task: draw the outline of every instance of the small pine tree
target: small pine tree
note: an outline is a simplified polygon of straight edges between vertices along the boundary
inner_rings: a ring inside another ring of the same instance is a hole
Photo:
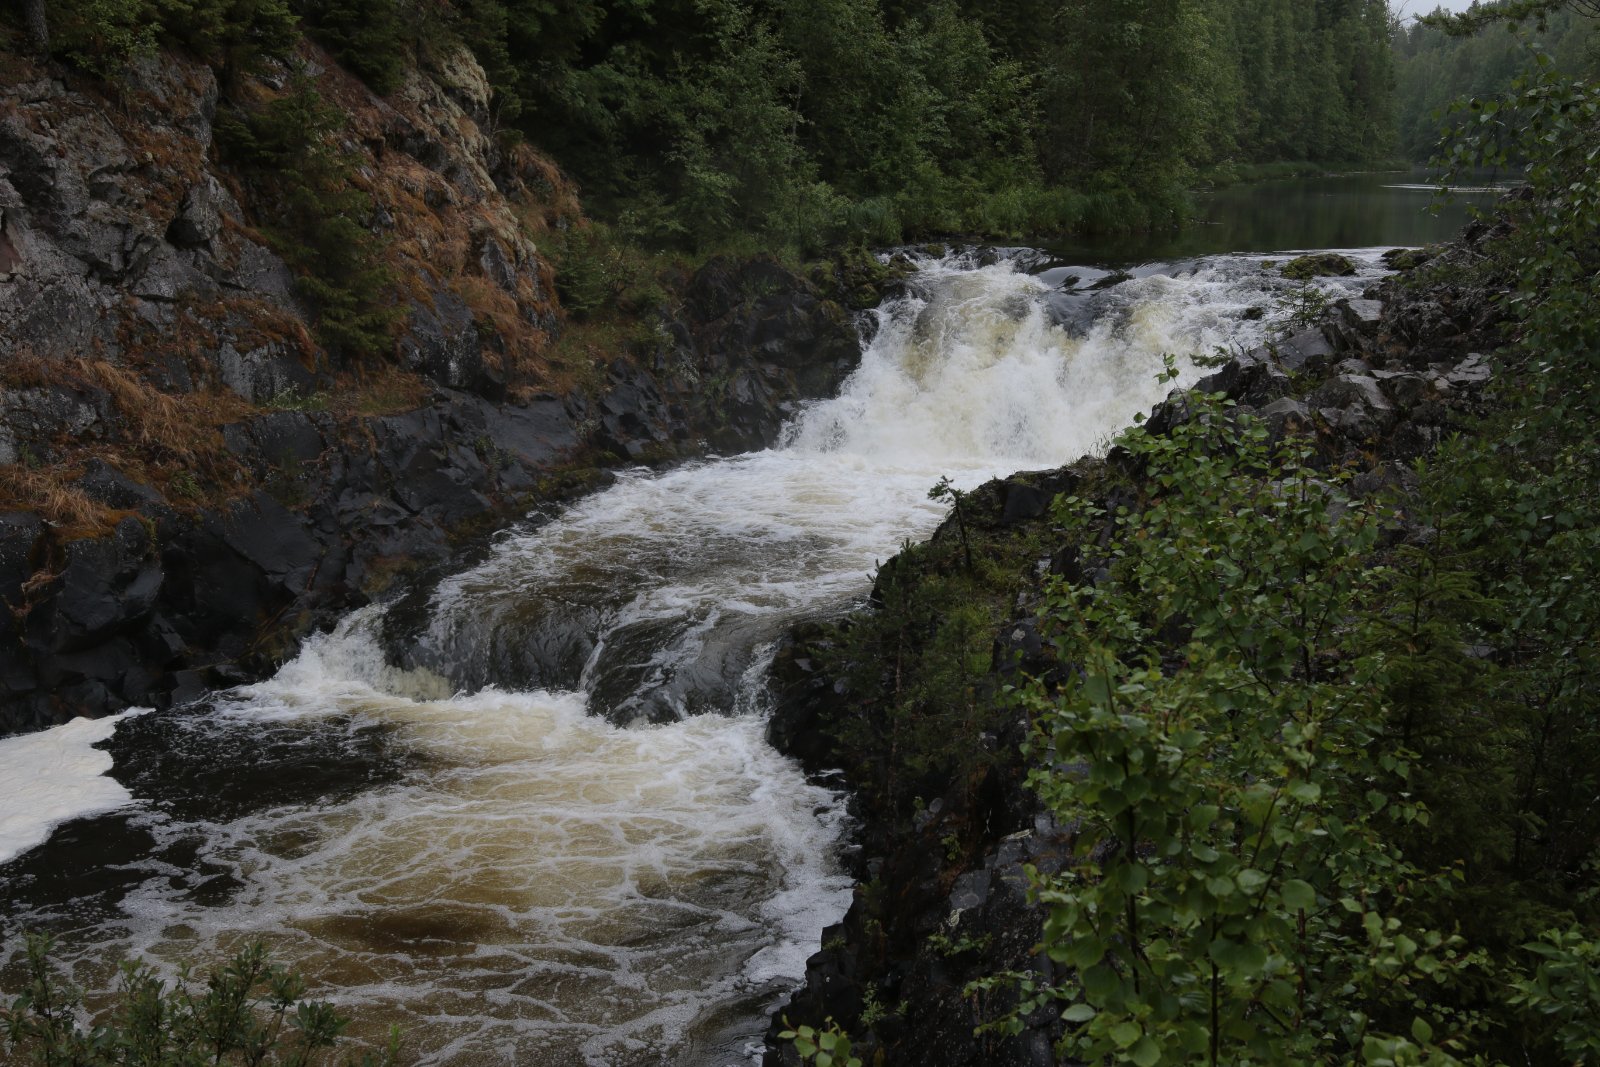
[[[57,977],[49,961],[50,939],[30,934],[26,944],[26,982],[23,990],[7,1007],[0,1007],[0,1048],[9,1063],[39,1067],[183,1067],[198,1063],[287,1064],[297,1067],[339,1062],[351,1067],[388,1067],[397,1061],[399,1033],[392,1029],[388,1047],[380,1053],[365,1053],[358,1061],[347,1053],[333,1060],[348,1021],[325,1002],[306,1000],[306,985],[300,975],[272,963],[260,942],[248,946],[198,984],[190,981],[187,968],[170,988],[145,964],[124,963],[119,996],[107,1023],[85,1030],[77,1021],[82,1002],[81,993]]]

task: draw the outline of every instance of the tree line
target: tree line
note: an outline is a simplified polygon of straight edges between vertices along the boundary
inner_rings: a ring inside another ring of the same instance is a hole
[[[1476,13],[1469,21],[1452,20],[1439,8],[1429,17],[1413,22],[1396,35],[1397,129],[1401,153],[1409,160],[1428,162],[1455,123],[1449,106],[1460,99],[1490,99],[1507,93],[1515,80],[1529,71],[1540,53],[1550,58],[1558,69],[1576,76],[1592,77],[1600,73],[1600,37],[1593,16],[1573,6],[1530,11],[1528,19],[1481,33],[1461,31],[1477,28],[1484,13]]]
[[[591,212],[617,223],[632,239],[663,246],[704,247],[743,237],[811,249],[852,236],[883,243],[929,233],[973,232],[1001,235],[1089,229],[1133,229],[1172,222],[1181,210],[1181,192],[1199,170],[1276,160],[1361,161],[1384,157],[1392,147],[1393,61],[1385,0],[785,0],[62,0],[48,7],[26,0],[12,34],[89,71],[112,78],[129,55],[164,45],[185,48],[216,64],[226,83],[261,60],[286,57],[300,32],[309,33],[380,94],[397,88],[408,66],[459,43],[471,48],[492,80],[498,133],[537,144],[579,180]]]

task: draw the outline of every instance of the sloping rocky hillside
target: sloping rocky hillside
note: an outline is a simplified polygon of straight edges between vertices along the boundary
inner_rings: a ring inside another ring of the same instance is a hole
[[[227,99],[271,103],[309,82],[341,119],[330,146],[371,210],[356,221],[381,255],[384,345],[359,355],[323,340],[303,276],[274,250],[279,217],[218,141],[230,113],[211,68],[176,54],[161,53],[106,83],[17,56],[0,55],[0,602],[0,734],[139,704],[163,704],[270,670],[306,631],[378,592],[394,577],[603,474],[600,467],[769,443],[794,400],[830,390],[851,367],[859,349],[848,316],[807,281],[770,262],[714,261],[683,282],[674,310],[608,350],[557,351],[565,319],[541,243],[556,230],[583,226],[574,188],[546,158],[494,134],[489,87],[477,62],[460,49],[436,58],[382,99],[307,42],[292,61],[229,88]]]

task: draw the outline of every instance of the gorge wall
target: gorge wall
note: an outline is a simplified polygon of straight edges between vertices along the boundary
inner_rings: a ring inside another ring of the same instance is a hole
[[[344,118],[333,147],[372,210],[357,222],[381,250],[388,339],[380,352],[355,354],[318,336],[318,308],[272,238],[279,220],[218,148],[219,84],[211,68],[170,52],[138,61],[115,86],[14,55],[0,56],[0,602],[0,735],[136,705],[163,705],[263,674],[304,634],[383,590],[396,575],[442,558],[533,507],[604,479],[604,467],[769,444],[797,400],[830,392],[851,369],[860,349],[849,315],[811,282],[770,261],[714,260],[681,280],[672,307],[600,355],[558,347],[566,321],[541,241],[583,223],[572,185],[548,159],[495,135],[487,81],[464,49],[440,55],[382,98],[304,41],[293,66],[275,65],[228,92],[229,99],[280,100],[305,78]]]

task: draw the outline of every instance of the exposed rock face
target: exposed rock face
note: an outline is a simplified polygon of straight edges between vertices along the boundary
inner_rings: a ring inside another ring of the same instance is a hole
[[[654,343],[620,350],[584,390],[560,386],[543,361],[562,320],[550,269],[534,242],[544,226],[576,222],[576,200],[560,172],[525,146],[507,150],[488,135],[489,87],[466,53],[452,53],[381,100],[308,45],[301,55],[324,97],[348,116],[343,146],[371,197],[404,314],[389,364],[353,366],[320,345],[290,270],[258,232],[246,188],[215,156],[218,87],[208,68],[170,54],[141,63],[114,105],[66,72],[15,60],[0,108],[0,602],[0,735],[137,704],[161,705],[262,674],[290,652],[299,636],[379,591],[395,573],[439,560],[539,501],[592,484],[595,466],[679,457],[769,444],[792,405],[836,387],[860,355],[850,318],[806,281],[769,262],[714,262],[690,280],[675,318],[663,318]]]
[[[823,948],[808,963],[806,984],[777,1015],[795,1024],[822,1025],[829,1017],[847,1030],[864,1062],[913,1063],[930,1067],[1045,1067],[1064,1062],[1054,1053],[1062,1025],[1047,1007],[1020,1018],[1020,1034],[975,1031],[1016,1008],[1016,995],[1005,987],[969,994],[968,983],[1010,971],[1052,981],[1053,962],[1037,951],[1044,913],[1027,899],[1026,863],[1046,873],[1059,868],[1072,844],[1072,828],[1055,825],[1025,787],[1024,722],[997,701],[979,727],[985,753],[980,780],[936,784],[907,825],[864,801],[859,853],[851,859],[859,887],[847,917],[824,933]],[[1275,434],[1308,434],[1321,461],[1361,471],[1350,484],[1356,494],[1415,485],[1408,463],[1469,422],[1492,370],[1482,353],[1498,348],[1499,309],[1488,293],[1439,282],[1417,289],[1386,281],[1361,299],[1339,303],[1324,326],[1237,356],[1195,387],[1228,397],[1267,421]],[[1044,578],[1093,579],[1095,538],[1068,545],[1050,539],[1047,504],[1057,492],[1109,492],[1100,506],[1115,511],[1118,478],[1139,478],[1132,456],[1116,450],[1105,459],[989,483],[967,496],[966,527],[985,536],[1010,536],[1031,527],[1046,548],[1025,577],[1014,617],[996,636],[990,671],[977,688],[992,693],[1024,673],[1053,685],[1064,668],[1045,654],[1035,617]],[[776,710],[768,737],[811,770],[883,765],[853,758],[831,725],[881,714],[900,682],[897,666],[854,670],[827,628],[811,623],[793,630],[773,664]],[[936,551],[904,567],[899,557],[884,566],[900,584],[935,578],[939,567],[959,567],[954,551],[944,563]],[[1191,417],[1187,394],[1175,393],[1153,411],[1145,426],[1160,435]],[[799,1063],[775,1023],[769,1035],[768,1065]],[[1476,255],[1476,233],[1442,255],[1457,259]],[[883,771],[930,787],[910,765]],[[952,518],[931,539],[935,547],[956,537]],[[878,783],[851,782],[869,796]]]

